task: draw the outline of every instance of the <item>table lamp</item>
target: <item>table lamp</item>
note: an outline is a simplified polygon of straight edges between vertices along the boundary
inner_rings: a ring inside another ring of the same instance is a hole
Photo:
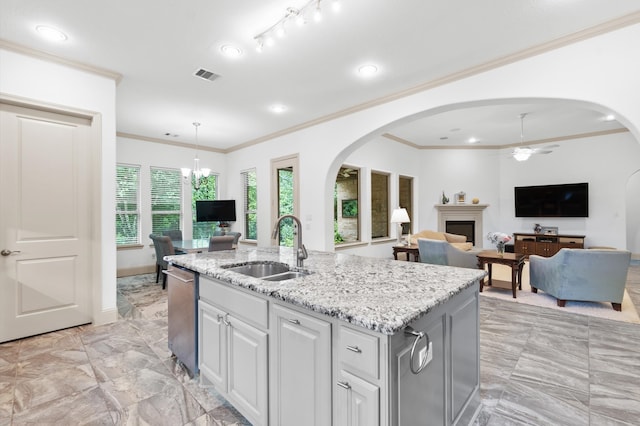
[[[397,208],[393,210],[390,222],[398,224],[398,233],[397,231],[398,244],[402,243],[401,242],[402,230],[402,223],[410,223],[410,219],[407,210],[404,208]]]

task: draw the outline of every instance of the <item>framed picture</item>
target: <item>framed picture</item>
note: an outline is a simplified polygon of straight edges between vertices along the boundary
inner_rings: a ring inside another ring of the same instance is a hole
[[[460,204],[464,204],[466,200],[465,201],[465,196],[466,196],[465,192],[461,191],[461,192],[455,194],[455,202]]]
[[[358,215],[358,203],[357,199],[350,199],[346,200],[342,200],[342,218],[356,218]]]

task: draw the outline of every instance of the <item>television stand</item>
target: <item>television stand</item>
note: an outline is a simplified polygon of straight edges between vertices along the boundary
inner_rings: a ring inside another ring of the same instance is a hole
[[[546,257],[550,257],[557,253],[562,248],[570,248],[583,249],[584,245],[585,235],[579,235],[552,234],[532,233],[514,233],[514,246],[515,252],[525,254],[527,257],[532,254],[538,255]]]

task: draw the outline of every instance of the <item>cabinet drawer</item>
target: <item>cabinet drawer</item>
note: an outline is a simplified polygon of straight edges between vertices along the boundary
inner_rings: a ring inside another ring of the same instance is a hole
[[[344,326],[339,327],[339,341],[338,356],[343,368],[350,371],[355,371],[363,373],[375,379],[379,379],[379,342],[378,338],[352,329]]]
[[[206,277],[201,276],[199,283],[199,297],[208,302],[219,307],[223,307],[225,311],[258,327],[264,329],[268,328],[268,302],[258,297],[246,293],[239,289],[235,289]]]

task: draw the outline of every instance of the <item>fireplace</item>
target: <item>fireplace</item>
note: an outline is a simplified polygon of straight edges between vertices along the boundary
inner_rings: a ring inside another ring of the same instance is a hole
[[[453,220],[451,221],[445,221],[445,232],[455,234],[462,235],[466,236],[468,242],[472,242],[475,247],[475,220]]]
[[[474,246],[483,247],[483,210],[489,205],[485,204],[438,204],[435,206],[438,211],[438,231],[443,232],[449,232],[467,236],[467,241],[472,242]],[[453,224],[454,228],[450,228],[450,224]],[[467,229],[460,229],[460,226]]]

